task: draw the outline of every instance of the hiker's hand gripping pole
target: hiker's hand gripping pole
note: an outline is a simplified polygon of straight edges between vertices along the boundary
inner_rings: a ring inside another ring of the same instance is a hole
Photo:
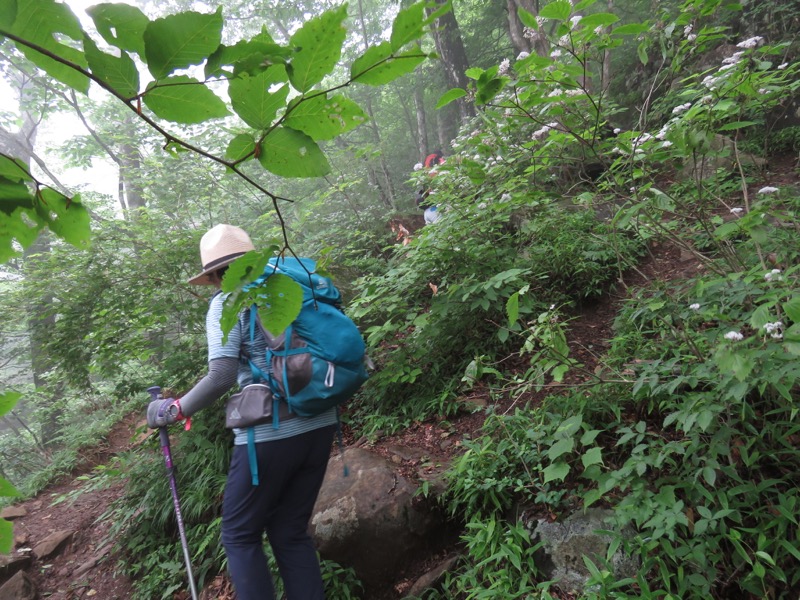
[[[169,437],[168,431],[166,425],[158,428],[159,430],[160,442],[165,461],[166,468],[169,479],[169,484],[172,495],[176,518],[185,561],[192,600],[198,600],[198,596],[193,575],[190,556],[180,504],[177,488],[175,473],[175,469],[172,461]],[[151,402],[158,400],[162,400],[161,395],[161,388],[158,386],[154,386],[147,389],[151,396]]]

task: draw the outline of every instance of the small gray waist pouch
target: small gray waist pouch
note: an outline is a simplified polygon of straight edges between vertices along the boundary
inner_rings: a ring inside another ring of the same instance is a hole
[[[273,413],[273,395],[269,386],[262,383],[255,383],[246,386],[239,392],[230,397],[226,404],[226,428],[243,428],[270,421]]]

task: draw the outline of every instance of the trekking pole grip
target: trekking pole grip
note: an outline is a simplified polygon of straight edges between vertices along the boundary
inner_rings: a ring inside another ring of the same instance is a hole
[[[169,448],[169,435],[166,427],[159,427],[159,435],[162,448]],[[151,401],[162,399],[161,392],[162,388],[158,385],[147,388],[147,392],[151,395]],[[171,456],[168,460],[169,464],[168,468],[172,468],[171,461]]]

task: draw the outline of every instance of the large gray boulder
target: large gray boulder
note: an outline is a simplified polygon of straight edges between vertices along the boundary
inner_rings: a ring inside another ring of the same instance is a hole
[[[392,463],[376,453],[360,448],[350,448],[340,457],[331,458],[310,524],[311,532],[321,556],[347,567],[352,567],[368,591],[383,586],[388,581],[393,581],[399,570],[412,559],[420,556],[440,537],[445,525],[427,503],[415,495],[417,485],[403,477]],[[345,464],[349,472],[346,477],[342,471]]]
[[[543,544],[535,556],[537,565],[542,571],[546,579],[556,581],[559,588],[567,592],[581,592],[590,576],[583,557],[591,559],[599,568],[603,569],[608,549],[613,537],[600,531],[613,531],[612,511],[600,509],[590,509],[585,512],[576,512],[559,522],[550,522],[540,519],[527,523],[534,542]],[[618,549],[609,562],[616,579],[636,576],[638,560],[625,554]],[[624,530],[622,536],[631,535],[631,531]]]

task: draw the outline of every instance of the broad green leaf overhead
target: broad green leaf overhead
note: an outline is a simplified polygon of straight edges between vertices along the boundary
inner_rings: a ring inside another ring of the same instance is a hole
[[[227,116],[229,112],[224,102],[202,83],[196,79],[183,75],[179,75],[162,80],[156,84],[151,84],[143,96],[145,104],[160,118],[174,122],[188,124],[200,123],[210,119]]]
[[[234,161],[238,161],[252,154],[256,146],[256,141],[252,135],[243,133],[237,135],[231,140],[226,149],[225,156],[228,160]]]
[[[268,277],[265,283],[258,287],[257,303],[260,320],[266,329],[274,336],[280,335],[294,320],[300,312],[303,300],[303,292],[301,286],[289,276],[278,273],[274,273]]]
[[[27,169],[22,161],[18,159],[12,159],[11,157],[0,155],[0,177],[9,179],[13,181],[30,181],[31,179]]]
[[[83,32],[77,18],[67,5],[49,0],[30,0],[18,3],[16,18],[12,28],[13,33],[83,68],[87,66],[86,59],[82,52],[67,44],[57,41],[65,36],[79,42],[83,40]],[[83,93],[87,93],[89,86],[89,79],[80,72],[22,44],[17,46],[25,56],[56,79]]]
[[[221,6],[213,14],[205,14],[194,12],[181,13],[151,21],[144,32],[145,54],[150,72],[156,80],[160,80],[177,70],[200,64],[219,47],[223,23]]]
[[[393,56],[391,44],[387,41],[371,47],[351,65],[351,78],[359,83],[371,85],[383,85],[411,72],[425,60],[426,56],[417,45],[410,50]]]
[[[290,49],[276,44],[268,33],[262,32],[252,39],[241,41],[232,46],[220,45],[218,49],[210,55],[205,66],[205,74],[207,78],[225,75],[237,75],[241,73],[247,73],[254,75],[263,70],[266,66],[286,62],[292,54]]]
[[[289,92],[288,77],[284,65],[275,65],[256,75],[252,76],[245,73],[229,81],[228,91],[233,109],[245,123],[256,129],[267,129],[273,122],[279,109],[284,107]],[[275,90],[274,86],[279,84],[283,84]]]
[[[346,30],[342,23],[347,15],[347,4],[336,9],[329,11],[308,21],[296,32],[292,36],[289,43],[294,52],[289,68],[289,74],[293,87],[302,92],[306,92],[323,79],[325,75],[331,72],[341,57],[341,51],[346,35]]]
[[[140,57],[145,58],[145,49],[143,35],[150,21],[139,8],[125,4],[109,3],[104,3],[89,7],[86,12],[93,20],[98,32],[107,43],[123,50],[137,53]]]
[[[248,252],[233,262],[227,270],[223,279],[221,288],[223,292],[233,292],[251,283],[263,274],[272,252],[268,250],[252,251]]]
[[[36,204],[38,214],[47,224],[48,228],[69,243],[78,248],[88,248],[91,235],[89,214],[81,202],[79,194],[69,198],[50,188],[40,190],[41,201]]]
[[[425,13],[425,2],[420,2],[400,11],[394,21],[390,38],[390,42],[392,50],[397,51],[407,44],[422,37]]]
[[[279,127],[272,131],[262,143],[259,160],[263,167],[274,174],[285,177],[321,177],[330,172],[330,166],[325,156],[312,138],[302,132],[284,127]]]
[[[367,116],[364,112],[356,103],[341,95],[337,95],[329,98],[324,95],[320,95],[313,98],[300,102],[289,114],[283,123],[287,126],[305,133],[315,140],[329,140],[353,129],[367,120]]]
[[[93,75],[127,98],[133,98],[139,93],[139,73],[134,61],[123,51],[119,57],[100,51],[90,37],[86,36],[84,40],[84,48],[89,67]]]
[[[16,0],[7,0],[0,3],[0,28],[10,30],[16,17],[17,8],[17,4]]]

